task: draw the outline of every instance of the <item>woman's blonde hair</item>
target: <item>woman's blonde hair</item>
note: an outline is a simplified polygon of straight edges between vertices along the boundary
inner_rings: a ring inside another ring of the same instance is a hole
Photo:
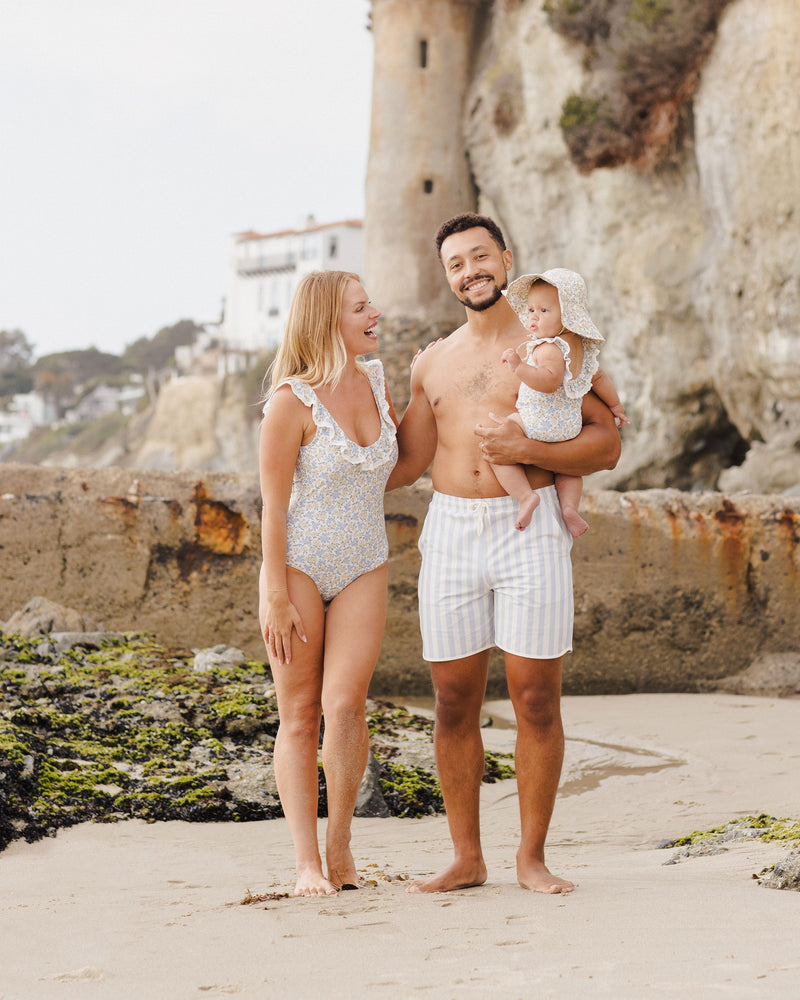
[[[310,272],[301,279],[294,294],[288,316],[285,332],[276,356],[264,379],[267,398],[288,378],[296,378],[308,383],[313,387],[328,385],[335,388],[346,366],[347,357],[340,331],[343,298],[348,282],[361,280],[357,274],[343,271],[328,270]]]

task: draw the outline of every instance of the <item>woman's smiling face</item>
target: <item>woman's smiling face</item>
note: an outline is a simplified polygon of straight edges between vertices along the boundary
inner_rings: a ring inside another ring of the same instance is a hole
[[[340,329],[342,341],[349,356],[358,356],[373,352],[377,346],[377,338],[375,330],[380,313],[370,302],[363,285],[358,281],[351,279],[346,286],[342,302]]]

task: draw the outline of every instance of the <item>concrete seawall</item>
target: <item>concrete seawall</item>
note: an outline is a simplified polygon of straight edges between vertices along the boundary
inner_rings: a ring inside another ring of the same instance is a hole
[[[764,656],[800,653],[800,497],[679,493],[670,489],[627,493],[587,492],[582,509],[592,530],[574,545],[575,650],[565,661],[564,690],[572,694],[694,690],[706,683],[741,673]],[[197,648],[222,643],[238,646],[255,658],[265,658],[256,620],[256,580],[260,560],[259,493],[254,476],[171,474],[116,469],[83,471],[0,464],[0,622],[38,595],[79,610],[105,629],[153,631],[163,643]],[[419,561],[417,542],[431,492],[422,484],[386,497],[386,520],[390,543],[389,620],[371,691],[374,695],[430,693],[429,669],[422,659],[417,621],[416,584]],[[495,653],[490,669],[489,693],[504,693],[501,658]]]

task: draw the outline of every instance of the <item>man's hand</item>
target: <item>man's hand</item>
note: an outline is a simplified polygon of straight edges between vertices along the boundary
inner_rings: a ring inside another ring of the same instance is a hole
[[[475,433],[481,440],[481,451],[485,459],[491,463],[503,465],[517,464],[521,461],[520,454],[520,445],[528,440],[519,424],[509,416],[501,419],[490,412],[489,418],[493,421],[493,425],[478,424],[475,429]]]

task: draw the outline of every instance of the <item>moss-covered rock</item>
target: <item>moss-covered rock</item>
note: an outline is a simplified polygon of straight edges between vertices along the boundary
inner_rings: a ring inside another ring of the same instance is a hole
[[[53,641],[53,636],[27,637],[0,632],[0,850],[17,837],[32,841],[80,821],[112,821],[134,817],[148,820],[241,821],[273,818],[282,815],[274,777],[272,753],[279,722],[275,692],[268,666],[258,661],[220,662],[196,671],[191,651],[165,648],[143,633],[72,635],[69,641]],[[391,815],[414,816],[442,811],[442,796],[435,774],[431,721],[384,702],[369,702],[370,745],[378,767],[381,788]],[[497,755],[487,754],[486,781],[513,775],[513,769]],[[327,803],[324,774],[320,766],[319,815],[326,815]]]

